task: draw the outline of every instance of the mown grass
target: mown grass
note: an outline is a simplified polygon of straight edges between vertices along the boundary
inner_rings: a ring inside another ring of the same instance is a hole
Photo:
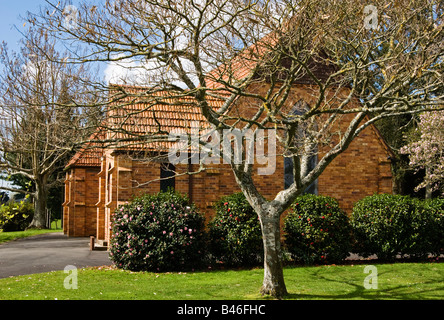
[[[72,284],[67,277],[73,275],[61,271],[0,279],[0,300],[34,299],[83,300],[115,300],[119,299],[132,300],[224,300],[265,299],[259,293],[264,271],[260,268],[249,270],[217,270],[205,272],[167,273],[131,272],[108,267],[79,269],[77,275],[78,289],[66,289],[64,283]],[[363,280],[370,274],[364,273],[364,264],[354,265],[299,267],[286,267],[284,273],[289,294],[285,299],[305,299],[309,300],[322,299],[397,299],[401,300],[444,299],[444,263],[397,263],[395,264],[377,264],[378,289],[365,289]]]
[[[21,238],[24,238],[36,235],[52,232],[59,232],[63,230],[60,228],[54,228],[56,227],[49,229],[34,229],[22,231],[8,232],[6,232],[0,231],[0,243],[10,241]]]

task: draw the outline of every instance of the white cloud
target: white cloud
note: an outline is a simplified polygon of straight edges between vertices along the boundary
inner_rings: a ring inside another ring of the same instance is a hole
[[[104,71],[104,75],[106,83],[118,84],[122,84],[144,86],[153,86],[160,83],[169,83],[183,88],[187,87],[185,85],[171,69],[163,64],[155,60],[151,60],[145,63],[127,58],[121,60],[109,62]],[[193,76],[194,72],[191,62],[185,60],[181,60],[182,65],[192,80],[196,83],[197,77]]]
[[[139,84],[146,75],[145,69],[136,62],[130,59],[124,59],[122,60],[109,62],[104,72],[105,81],[108,83],[119,84]]]

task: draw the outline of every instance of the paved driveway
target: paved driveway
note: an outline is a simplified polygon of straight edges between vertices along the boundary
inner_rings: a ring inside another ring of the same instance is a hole
[[[69,238],[62,233],[48,233],[8,242],[0,244],[0,278],[59,270],[63,270],[68,265],[73,265],[79,268],[84,267],[91,266],[112,265],[108,257],[108,252],[96,250],[92,251],[89,250],[89,238],[81,238],[71,237]]]

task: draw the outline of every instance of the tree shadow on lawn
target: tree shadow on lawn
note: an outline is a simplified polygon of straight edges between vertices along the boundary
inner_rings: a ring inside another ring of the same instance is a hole
[[[299,293],[290,292],[296,290],[290,290],[289,294],[284,297],[284,299],[319,300],[350,300],[354,299],[371,300],[429,300],[438,299],[442,300],[444,296],[444,274],[440,274],[434,275],[433,279],[417,282],[414,276],[409,283],[391,285],[389,276],[393,277],[397,277],[396,270],[389,271],[378,272],[378,285],[376,289],[366,289],[364,285],[364,279],[370,275],[363,272],[359,273],[353,273],[341,272],[341,277],[332,273],[326,273],[325,270],[318,267],[312,268],[307,268],[308,277],[312,277],[321,284],[325,288],[312,288],[310,284],[300,283]],[[324,291],[326,294],[319,294],[318,291]],[[313,291],[313,294],[308,293],[305,291]]]

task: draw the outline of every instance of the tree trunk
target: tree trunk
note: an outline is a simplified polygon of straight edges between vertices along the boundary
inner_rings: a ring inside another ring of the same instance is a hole
[[[27,229],[32,228],[42,229],[46,228],[46,218],[47,198],[48,194],[47,185],[47,178],[42,178],[40,179],[36,179],[35,182],[36,189],[34,197],[34,215],[33,219]]]
[[[264,247],[264,275],[263,284],[261,290],[261,294],[266,294],[277,298],[281,298],[287,294],[287,291],[284,279],[282,261],[282,257],[280,237],[280,215],[275,212],[271,214],[269,212],[265,214],[261,214],[261,223]]]

